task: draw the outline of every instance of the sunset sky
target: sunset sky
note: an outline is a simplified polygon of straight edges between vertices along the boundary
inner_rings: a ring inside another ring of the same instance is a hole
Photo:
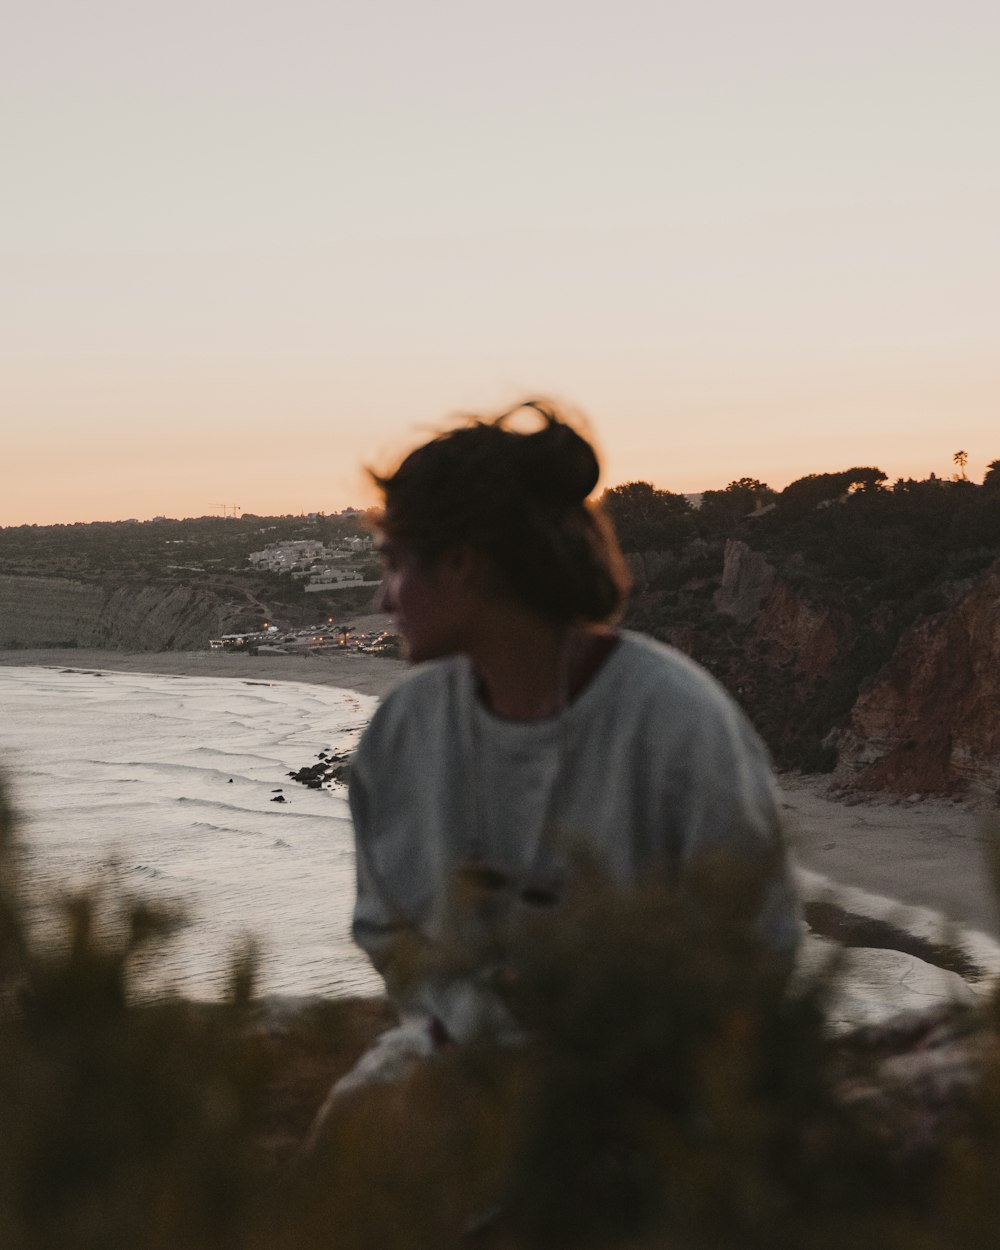
[[[3,425],[0,524],[210,514],[227,501],[259,514],[338,509],[367,502],[361,464],[384,466],[456,412],[489,411],[530,393],[560,397],[588,414],[605,460],[604,485],[640,477],[679,492],[715,487],[746,473],[778,487],[805,473],[876,463],[892,477],[952,472],[952,453],[966,449],[973,480],[1000,451],[1000,4],[995,0],[511,0],[501,5],[469,0],[114,0],[33,0],[6,16],[1,60]]]

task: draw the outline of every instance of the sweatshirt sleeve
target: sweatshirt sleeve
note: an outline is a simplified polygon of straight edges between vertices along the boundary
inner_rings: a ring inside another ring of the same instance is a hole
[[[352,767],[349,799],[355,834],[357,889],[351,934],[385,981],[387,993],[403,1017],[424,1019],[452,1040],[466,1042],[483,1035],[498,1038],[521,1036],[516,1025],[491,985],[469,968],[451,969],[439,946],[421,928],[393,896],[391,887],[419,874],[400,839],[380,823],[379,796],[369,770],[368,745],[363,738]]]
[[[763,876],[763,892],[755,928],[761,940],[777,952],[792,953],[799,942],[801,931],[800,905],[791,874],[783,832],[777,788],[766,749],[747,719],[729,696],[719,690],[698,709],[689,709],[684,744],[670,770],[674,817],[671,829],[675,860],[681,877],[702,855],[729,854],[741,861],[760,864]]]
[[[369,777],[363,743],[352,765],[349,789],[349,802],[355,834],[356,874],[356,896],[352,925],[352,936],[359,947],[367,954],[377,971],[390,983],[393,957],[409,927],[389,897],[375,867],[373,854],[377,825],[377,795]]]

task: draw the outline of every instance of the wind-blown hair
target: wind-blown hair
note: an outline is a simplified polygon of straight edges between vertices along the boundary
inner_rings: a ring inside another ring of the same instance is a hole
[[[592,445],[550,405],[529,400],[491,420],[474,418],[414,449],[390,476],[370,475],[383,493],[384,509],[378,524],[388,538],[410,549],[429,565],[463,544],[488,557],[496,573],[500,592],[558,624],[610,621],[621,612],[629,587],[629,575],[610,522],[588,497],[597,485],[600,467]],[[542,428],[528,433],[507,428],[511,418],[523,409],[532,409],[543,418]]]

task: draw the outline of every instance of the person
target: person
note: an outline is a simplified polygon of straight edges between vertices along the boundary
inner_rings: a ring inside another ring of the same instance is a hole
[[[519,909],[557,902],[582,856],[615,886],[637,885],[659,873],[682,883],[690,864],[717,850],[766,865],[767,878],[754,929],[764,944],[790,957],[800,936],[798,905],[783,847],[774,782],[765,749],[742,713],[717,683],[695,663],[666,645],[616,626],[629,588],[628,571],[609,522],[591,498],[600,470],[592,444],[554,407],[531,400],[494,419],[470,421],[419,446],[388,476],[373,476],[384,497],[377,540],[384,564],[384,599],[415,669],[377,708],[353,760],[349,796],[356,837],[357,892],[352,935],[383,977],[402,1019],[334,1090],[342,1093],[373,1080],[393,1080],[444,1043],[516,1039],[520,1032],[485,969],[436,955],[459,946],[496,951],[474,928],[490,925],[493,938],[516,919]],[[464,881],[489,905],[463,910],[456,901]],[[523,431],[513,420],[523,409],[539,426]]]

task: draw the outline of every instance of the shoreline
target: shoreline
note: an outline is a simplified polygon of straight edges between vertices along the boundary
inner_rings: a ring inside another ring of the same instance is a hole
[[[830,794],[830,778],[824,775],[781,774],[779,780],[788,838],[795,860],[811,876],[828,879],[834,892],[860,890],[879,897],[885,916],[894,907],[931,909],[957,925],[1000,937],[1000,910],[991,889],[985,854],[999,844],[1000,824],[971,805],[945,799],[908,800],[889,796],[847,796]],[[57,668],[327,685],[382,698],[400,682],[411,667],[407,662],[354,652],[299,655],[229,653],[218,651],[155,652],[65,648],[0,651],[0,666]]]
[[[230,653],[215,650],[158,652],[105,650],[93,648],[25,649],[0,651],[0,666],[93,670],[172,676],[211,677],[295,682],[332,686],[382,698],[400,681],[411,666],[405,661],[351,652],[344,653],[328,652],[300,655]]]
[[[832,1005],[830,1023],[838,1031],[903,1010],[951,1000],[969,1002],[989,992],[1000,972],[1000,919],[983,853],[998,843],[996,821],[991,832],[975,807],[948,800],[847,796],[831,789],[830,776],[785,774],[778,777],[786,833],[809,927],[802,946],[801,966],[806,970],[829,959],[831,939],[848,945],[847,974]],[[236,680],[245,684],[299,683],[332,687],[381,699],[405,677],[409,663],[355,652],[326,652],[301,655],[229,653],[218,651],[154,652],[66,648],[0,651],[0,667]]]
[[[863,891],[877,898],[879,913],[886,919],[909,908],[926,909],[939,913],[955,926],[1000,937],[1000,913],[987,858],[1000,848],[1000,818],[973,805],[940,798],[904,799],[893,796],[849,796],[831,794],[829,776],[783,774],[779,778],[788,842],[797,863],[809,873],[829,880],[839,892]]]

